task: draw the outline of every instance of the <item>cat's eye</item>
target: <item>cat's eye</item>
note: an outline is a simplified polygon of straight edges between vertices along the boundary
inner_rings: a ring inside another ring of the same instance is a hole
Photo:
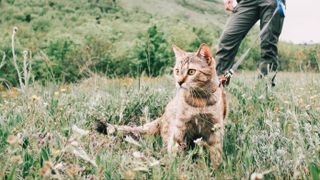
[[[188,71],[188,75],[194,75],[196,71],[195,69],[189,69]]]
[[[179,73],[179,69],[175,69],[175,73],[178,74]]]

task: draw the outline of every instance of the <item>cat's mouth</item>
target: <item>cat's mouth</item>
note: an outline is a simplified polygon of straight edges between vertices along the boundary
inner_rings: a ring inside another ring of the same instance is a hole
[[[177,82],[176,87],[179,91],[180,89],[183,90],[188,90],[189,88],[184,85],[185,84],[179,85]]]
[[[191,83],[189,84],[184,83],[182,84],[176,83],[176,87],[179,89],[190,90],[201,90],[205,89],[205,87],[209,84],[198,84],[200,83],[196,84]]]
[[[190,83],[181,83],[183,84],[176,83],[176,87],[179,89],[188,90],[195,89],[193,88],[198,87],[194,84]]]
[[[176,84],[178,85],[176,86],[178,90],[182,90],[187,91],[191,94],[203,94],[203,92],[207,92],[205,91],[207,90],[200,87],[194,87],[183,84],[181,85]]]

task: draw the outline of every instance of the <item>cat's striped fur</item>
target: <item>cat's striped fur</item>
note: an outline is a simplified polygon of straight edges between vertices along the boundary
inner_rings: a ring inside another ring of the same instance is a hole
[[[202,138],[209,150],[211,161],[214,167],[219,166],[222,155],[222,143],[224,132],[224,125],[227,113],[227,104],[226,95],[222,85],[220,86],[217,74],[215,68],[215,61],[209,48],[206,44],[202,44],[199,48],[197,52],[193,53],[186,52],[175,46],[173,48],[176,59],[174,70],[174,76],[176,81],[177,89],[176,95],[168,104],[163,115],[159,118],[151,122],[144,125],[135,127],[127,126],[108,125],[114,127],[117,131],[121,131],[125,133],[146,134],[160,134],[169,154],[175,154],[178,150],[191,144],[197,138]],[[97,122],[96,129],[101,132],[106,132],[107,126],[105,123]]]

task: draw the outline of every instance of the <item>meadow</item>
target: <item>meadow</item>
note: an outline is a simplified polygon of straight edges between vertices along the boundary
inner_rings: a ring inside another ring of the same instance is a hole
[[[171,75],[174,56],[171,48],[174,44],[187,51],[195,51],[201,43],[207,43],[214,53],[228,15],[223,9],[222,1],[218,0],[80,0],[27,0],[0,0],[0,96],[0,179],[250,179],[320,179],[320,44],[293,44],[289,42],[279,42],[279,60],[280,64],[276,87],[270,87],[270,78],[258,80],[255,71],[260,60],[260,52],[258,43],[251,50],[227,89],[228,99],[230,108],[225,127],[223,161],[219,169],[213,169],[208,158],[208,153],[200,144],[193,149],[187,150],[171,160],[163,149],[160,137],[137,137],[111,132],[107,135],[98,134],[91,128],[96,120],[118,124],[138,125],[151,121],[162,114],[165,106],[175,93],[174,81]],[[258,32],[258,26],[254,26],[240,46],[238,56],[251,46]]]
[[[160,137],[136,137],[111,132],[107,135],[101,135],[92,130],[93,123],[97,120],[118,124],[138,125],[152,120],[161,115],[167,102],[174,96],[175,90],[174,81],[170,74],[155,78],[142,77],[137,79],[129,78],[108,78],[96,75],[75,84],[49,83],[43,85],[35,83],[23,94],[13,88],[9,90],[2,89],[0,99],[0,179],[40,179],[44,178],[57,179],[208,179],[247,179],[251,177],[259,179],[262,175],[265,179],[320,179],[320,75],[316,73],[293,73],[279,72],[277,79],[277,85],[272,88],[268,85],[270,79],[257,79],[256,73],[243,72],[235,75],[227,89],[229,108],[228,118],[225,124],[225,130],[223,154],[223,161],[219,169],[212,169],[207,151],[200,145],[182,153],[171,160],[163,149]]]

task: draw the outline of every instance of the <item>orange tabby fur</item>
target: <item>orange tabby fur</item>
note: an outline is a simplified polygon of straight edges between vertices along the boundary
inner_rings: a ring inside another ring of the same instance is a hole
[[[159,118],[142,126],[134,127],[126,126],[108,125],[114,127],[117,131],[121,131],[125,133],[148,134],[155,134],[160,133],[165,146],[169,154],[175,154],[179,149],[191,143],[197,138],[201,137],[206,144],[210,152],[211,161],[214,167],[220,165],[222,154],[222,143],[224,131],[224,124],[227,112],[227,104],[226,95],[223,86],[219,86],[219,82],[217,74],[215,70],[215,62],[209,48],[206,44],[202,44],[197,52],[193,53],[186,52],[175,46],[173,48],[176,59],[176,63],[174,69],[174,74],[178,90],[175,97],[166,106],[164,114]],[[96,125],[98,131],[106,132],[107,125],[100,123]]]

